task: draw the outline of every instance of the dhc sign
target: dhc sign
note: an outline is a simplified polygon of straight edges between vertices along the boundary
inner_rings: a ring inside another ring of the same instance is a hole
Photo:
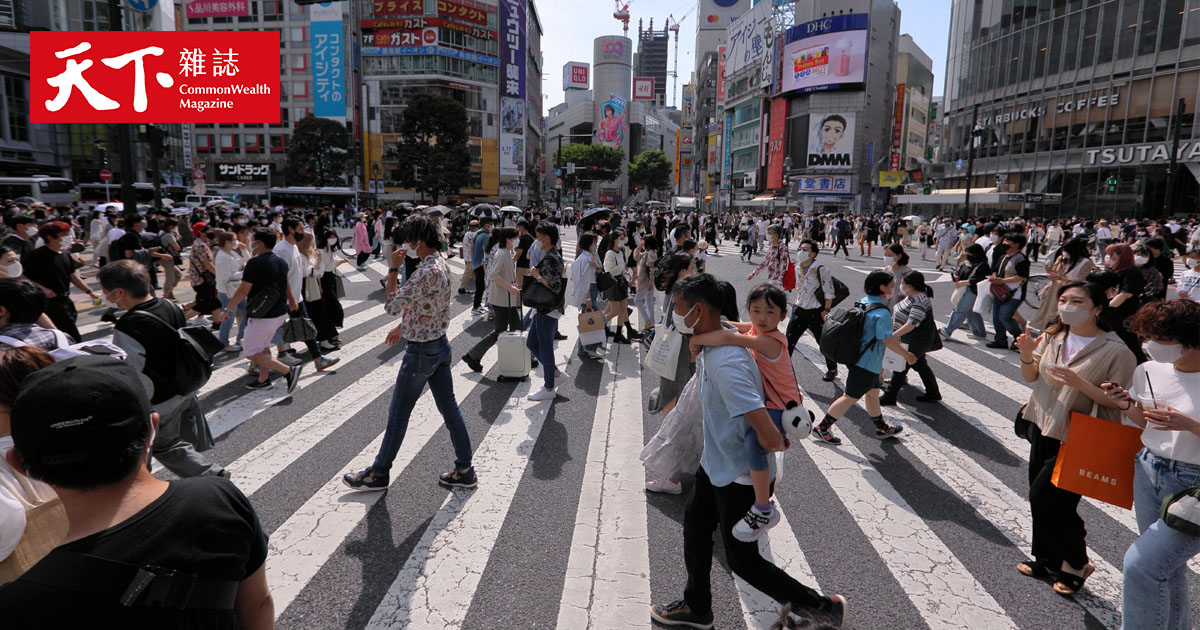
[[[785,43],[789,43],[809,37],[826,33],[853,30],[866,30],[869,26],[869,19],[868,14],[847,14],[843,15],[833,16],[797,25],[791,28],[786,32]]]

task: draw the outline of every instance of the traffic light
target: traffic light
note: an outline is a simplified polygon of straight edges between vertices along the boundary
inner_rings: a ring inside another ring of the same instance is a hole
[[[923,184],[923,194],[926,195],[930,195],[932,190],[932,184],[928,182],[927,182]]]
[[[1118,190],[1119,180],[1116,175],[1112,175],[1106,180],[1107,190],[1110,193],[1116,193]]]

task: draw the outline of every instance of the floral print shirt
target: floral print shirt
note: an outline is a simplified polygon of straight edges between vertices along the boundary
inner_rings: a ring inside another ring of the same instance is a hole
[[[388,314],[402,316],[401,330],[404,340],[412,342],[425,342],[435,340],[444,335],[449,323],[449,306],[453,295],[447,264],[436,251],[423,259],[407,282],[395,292],[387,297],[385,309]]]
[[[790,254],[784,241],[781,240],[769,248],[763,261],[750,275],[751,280],[765,269],[768,282],[782,289],[784,276],[791,261]]]
[[[213,256],[212,251],[208,244],[202,240],[198,239],[192,243],[191,248],[189,270],[189,280],[191,285],[196,286],[203,283],[202,272],[207,269],[206,263],[213,264]]]

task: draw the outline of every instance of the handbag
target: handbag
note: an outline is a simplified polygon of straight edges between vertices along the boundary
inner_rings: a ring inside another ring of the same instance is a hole
[[[320,281],[315,275],[311,274],[305,278],[304,285],[304,293],[305,301],[312,302],[322,300],[322,294]]]
[[[1191,487],[1167,497],[1163,502],[1160,511],[1160,516],[1166,525],[1171,528],[1193,537],[1200,537],[1200,487]]]
[[[616,283],[616,278],[610,273],[606,271],[602,271],[595,274],[596,284],[599,291],[604,293]]]
[[[345,289],[343,277],[341,275],[334,273],[335,283],[335,294],[336,298],[341,299],[345,297]]]
[[[1132,509],[1135,455],[1142,447],[1141,439],[1142,429],[1072,411],[1068,438],[1060,448],[1051,481],[1058,488],[1096,499],[1127,509]]]
[[[644,365],[662,378],[671,381],[675,379],[679,358],[679,354],[683,349],[683,335],[673,328],[667,328],[665,324],[659,324],[652,344],[644,359]]]
[[[782,285],[784,290],[790,292],[796,288],[796,273],[794,261],[789,261],[788,266],[782,279]]]
[[[970,285],[963,285],[963,286],[955,288],[950,298],[951,304],[956,306],[961,300],[965,294],[969,286]]]
[[[588,312],[581,312],[578,317],[579,343],[585,347],[592,345],[603,344],[606,338],[603,314],[599,311],[592,311]]]
[[[995,283],[990,285],[989,292],[997,305],[1006,303],[1014,295],[1015,290],[1009,287],[1004,283]]]
[[[624,275],[619,275],[614,277],[615,282],[609,289],[603,292],[606,300],[612,302],[619,302],[627,299],[629,294],[628,281]]]
[[[1032,443],[1033,438],[1032,433],[1033,423],[1025,418],[1024,415],[1027,405],[1022,405],[1018,411],[1014,419],[1014,431],[1017,436]]]
[[[269,314],[283,297],[284,293],[278,282],[274,282],[265,286],[262,290],[250,297],[247,303],[247,313],[248,317],[257,318],[268,318]]]
[[[291,343],[307,341],[315,339],[317,335],[317,330],[315,325],[310,318],[304,316],[299,314],[294,314],[283,325],[282,336],[284,343]]]
[[[539,281],[535,281],[527,284],[522,291],[521,296],[522,304],[540,311],[551,310],[557,305],[558,297],[554,292]]]

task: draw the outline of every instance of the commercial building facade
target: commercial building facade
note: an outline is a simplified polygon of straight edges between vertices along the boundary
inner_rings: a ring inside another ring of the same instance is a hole
[[[1057,0],[1039,3],[1015,3],[1005,0],[957,0],[953,3],[946,83],[946,125],[939,158],[947,166],[943,188],[966,189],[973,119],[977,125],[971,188],[1017,193],[1039,202],[1009,207],[1039,215],[1117,216],[1150,216],[1196,212],[1200,205],[1200,129],[1193,123],[1200,94],[1200,12],[1185,0]],[[1169,186],[1172,152],[1179,162]]]
[[[654,79],[654,102],[661,106],[666,106],[667,76],[669,45],[669,33],[664,29],[655,31],[653,18],[651,18],[647,29],[643,30],[641,19],[638,26],[638,48],[635,61],[635,76]]]
[[[928,136],[934,86],[934,77],[931,59],[908,34],[902,34],[899,40],[895,79],[896,86],[904,85],[903,96],[897,91],[898,109],[901,113],[900,139],[893,139],[892,152],[898,151],[899,161],[899,170],[919,169],[927,159]]]

